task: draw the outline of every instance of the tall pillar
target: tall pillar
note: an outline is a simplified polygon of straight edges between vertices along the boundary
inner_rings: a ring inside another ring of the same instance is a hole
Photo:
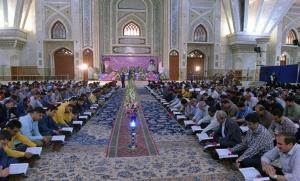
[[[270,39],[269,37],[266,37],[262,38],[257,38],[256,41],[258,47],[260,47],[260,51],[262,52],[258,53],[258,55],[256,61],[256,69],[255,80],[258,81],[259,79],[260,71],[260,67],[264,65],[266,65],[267,61],[267,50]]]
[[[180,13],[179,24],[179,55],[180,53],[179,60],[179,78],[180,80],[184,80],[188,77],[186,75],[187,67],[187,54],[188,54],[187,50],[188,34],[187,32],[189,32],[189,1],[184,0],[180,0],[180,8],[179,15]]]
[[[170,29],[169,25],[170,25],[168,21],[169,21],[169,18],[171,22],[170,15],[170,8],[171,2],[169,1],[163,1],[164,5],[164,9],[163,13],[164,17],[163,24],[163,31],[162,33],[164,38],[163,39],[163,51],[162,55],[163,69],[165,74],[169,77],[169,52],[170,48],[169,39],[171,38],[170,33]]]

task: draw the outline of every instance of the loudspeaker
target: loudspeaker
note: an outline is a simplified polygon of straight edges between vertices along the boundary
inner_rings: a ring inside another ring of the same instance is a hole
[[[298,39],[294,39],[296,40],[293,40],[293,45],[294,45],[298,46],[299,44]]]
[[[261,53],[261,51],[260,47],[255,47],[254,50],[256,53]]]

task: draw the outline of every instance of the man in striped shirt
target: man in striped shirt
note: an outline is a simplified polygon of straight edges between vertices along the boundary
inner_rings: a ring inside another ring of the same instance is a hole
[[[273,143],[272,136],[268,130],[263,126],[259,123],[259,117],[257,113],[253,112],[248,114],[245,118],[247,125],[249,128],[245,137],[241,143],[230,149],[233,154],[237,154],[240,156],[239,157],[236,161],[236,166],[237,168],[242,167],[254,167],[260,170],[261,164],[260,160],[262,155],[273,148]]]

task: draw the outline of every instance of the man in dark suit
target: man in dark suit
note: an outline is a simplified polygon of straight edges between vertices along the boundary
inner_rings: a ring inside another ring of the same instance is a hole
[[[228,118],[226,112],[225,112],[221,110],[216,112],[216,118],[217,120],[220,124],[218,129],[215,133],[215,137],[220,145],[220,147],[226,148],[235,146],[236,145],[240,143],[241,143],[241,131],[237,123],[234,121]]]
[[[122,88],[125,88],[125,76],[124,72],[122,72],[121,77]]]

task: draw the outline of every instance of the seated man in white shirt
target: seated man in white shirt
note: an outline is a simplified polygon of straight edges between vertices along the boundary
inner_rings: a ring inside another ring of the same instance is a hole
[[[27,115],[20,117],[20,121],[22,125],[21,129],[21,133],[24,135],[39,146],[47,145],[49,143],[49,139],[46,137],[44,137],[40,134],[38,125],[38,121],[41,120],[42,117],[45,112],[42,107],[37,107],[27,114]]]
[[[275,180],[280,181],[299,181],[300,179],[300,145],[296,143],[296,141],[295,136],[287,133],[280,133],[280,134],[276,136],[276,138],[277,146],[263,155],[261,158],[262,170],[270,177]],[[272,162],[277,159],[279,159],[282,170],[272,165]]]
[[[179,108],[180,110],[182,106],[181,101],[182,101],[182,97],[183,96],[179,95],[177,96],[177,100],[174,101],[176,102],[173,102],[170,106],[170,108],[174,108],[179,110]]]
[[[179,104],[182,98],[182,95],[178,94],[180,95],[178,95],[170,102],[170,106],[171,108],[177,106],[175,105]]]
[[[208,115],[204,117],[204,118],[197,122],[197,125],[201,125],[199,126],[204,129],[202,131],[201,133],[207,133],[208,135],[212,132],[217,130],[219,126],[219,122],[216,119],[215,115],[216,111],[217,111],[215,107],[209,107],[208,110]]]
[[[199,121],[208,115],[208,107],[209,107],[204,100],[200,100],[198,104],[198,108],[196,109],[195,114],[192,119],[192,121],[197,122]]]

